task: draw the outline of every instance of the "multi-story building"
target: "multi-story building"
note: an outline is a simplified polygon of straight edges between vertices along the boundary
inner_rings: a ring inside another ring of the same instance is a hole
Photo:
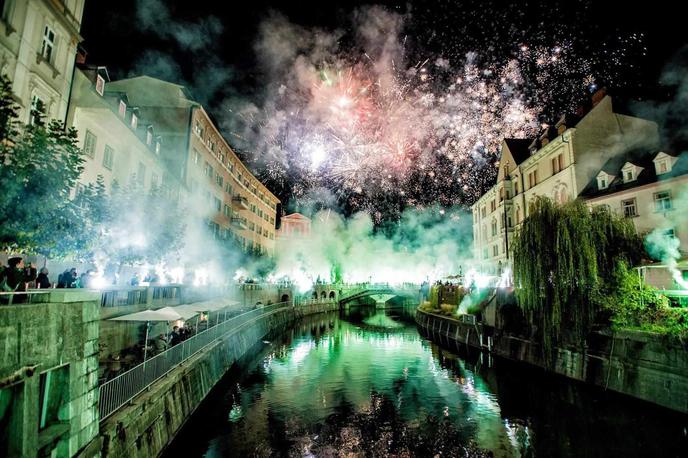
[[[547,127],[537,139],[505,139],[502,144],[497,183],[472,206],[474,237],[474,255],[485,272],[499,273],[509,262],[512,240],[515,230],[528,215],[536,196],[551,197],[555,202],[562,203],[578,196],[608,160],[630,151],[645,148],[655,148],[658,141],[657,125],[653,122],[613,111],[612,97],[601,91],[593,96],[591,108],[583,116],[565,115],[552,127]]]
[[[277,208],[279,201],[248,169],[240,160],[223,137],[204,108],[193,100],[182,86],[145,76],[108,83],[109,91],[125,93],[128,101],[141,117],[154,123],[157,134],[164,138],[162,156],[170,170],[180,178],[188,189],[195,208],[207,218],[209,226],[217,238],[234,237],[245,250],[273,255],[275,250],[275,224]]]
[[[85,154],[84,170],[77,186],[77,191],[83,186],[95,183],[100,175],[108,191],[116,182],[120,187],[137,188],[146,193],[153,188],[162,189],[174,196],[179,197],[183,188],[181,181],[178,177],[170,173],[162,157],[164,146],[164,140],[156,131],[155,126],[139,116],[135,107],[130,106],[126,93],[111,91],[107,86],[109,79],[106,68],[81,65],[75,73],[69,110],[67,117],[67,124],[76,128],[78,132],[79,144]]]
[[[82,40],[80,33],[81,21],[85,0],[0,0],[0,74],[7,75],[12,82],[17,104],[20,108],[20,122],[30,122],[30,109],[42,106],[47,118],[65,120],[68,104],[77,47]]]
[[[592,207],[604,206],[612,212],[631,218],[639,234],[644,237],[655,230],[663,231],[666,236],[678,238],[679,244],[679,257],[684,257],[688,249],[688,218],[685,213],[688,209],[688,151],[678,155],[671,155],[664,152],[637,150],[611,158],[607,161],[581,193],[581,197]]]

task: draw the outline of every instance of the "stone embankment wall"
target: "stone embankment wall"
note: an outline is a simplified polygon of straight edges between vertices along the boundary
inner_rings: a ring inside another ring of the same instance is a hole
[[[235,361],[240,358],[252,347],[273,331],[289,328],[297,317],[337,309],[337,303],[323,303],[294,308],[289,307],[277,310],[247,323],[184,363],[157,382],[146,392],[135,398],[130,405],[123,408],[100,424],[100,436],[91,447],[92,452],[82,456],[93,456],[96,449],[102,457],[155,457],[161,454],[212,388],[226,373]]]
[[[631,331],[623,331],[612,334],[594,333],[588,338],[588,348],[586,352],[564,348],[557,348],[553,372],[567,377],[621,393],[681,412],[688,413],[688,347],[680,342],[673,342],[657,334]],[[432,340],[449,347],[466,345],[488,351],[494,355],[546,368],[540,345],[529,340],[506,334],[495,333],[493,328],[480,325],[471,325],[446,317],[418,310],[415,319],[423,334]]]
[[[33,300],[43,302],[7,305],[0,303],[0,404],[3,410],[3,423],[0,427],[0,456],[73,456],[96,437],[98,432],[97,394],[98,380],[98,351],[100,294],[81,290],[52,290],[37,295]]]

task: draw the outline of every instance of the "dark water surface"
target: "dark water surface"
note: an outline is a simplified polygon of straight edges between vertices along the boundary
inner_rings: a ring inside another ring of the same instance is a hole
[[[439,347],[419,335],[410,310],[379,310],[363,308],[305,318],[292,330],[259,345],[225,377],[202,404],[167,451],[167,456],[206,457],[235,456],[449,456],[548,457],[552,456],[637,457],[688,456],[688,418],[630,398],[586,386],[515,363],[481,356],[475,351],[453,352]]]

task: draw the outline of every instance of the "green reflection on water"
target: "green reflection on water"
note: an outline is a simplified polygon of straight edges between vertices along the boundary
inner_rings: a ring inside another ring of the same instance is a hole
[[[286,345],[276,345],[263,359],[258,369],[262,383],[250,383],[237,386],[230,418],[233,422],[231,434],[234,441],[255,441],[251,447],[258,448],[269,443],[274,447],[276,430],[307,451],[314,440],[318,440],[319,426],[335,415],[351,416],[374,413],[382,399],[391,400],[395,416],[410,428],[422,428],[430,417],[452,424],[462,442],[472,442],[480,448],[493,451],[498,456],[520,456],[519,450],[529,441],[527,428],[503,422],[497,399],[481,376],[468,369],[464,361],[457,358],[453,371],[440,367],[430,345],[419,336],[414,326],[380,310],[358,317],[354,311],[345,319],[325,318],[319,322],[297,328],[292,342]],[[342,426],[346,428],[346,419],[341,420]]]

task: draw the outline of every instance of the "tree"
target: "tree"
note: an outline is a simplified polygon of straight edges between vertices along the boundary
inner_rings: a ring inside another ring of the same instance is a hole
[[[541,197],[534,202],[533,211],[525,221],[514,241],[514,280],[518,305],[534,328],[542,346],[545,359],[549,365],[552,361],[552,350],[562,339],[562,331],[566,330],[567,342],[582,346],[600,309],[600,298],[618,277],[616,273],[619,266],[636,263],[643,252],[641,241],[631,221],[615,215],[603,209],[590,210],[582,201],[575,201],[559,206],[549,199]]]
[[[33,124],[20,126],[17,117],[17,108],[12,99],[11,83],[4,75],[0,80],[0,133],[2,140],[0,151],[0,187],[2,191],[0,202],[0,245],[3,249],[43,255],[53,257],[64,257],[84,249],[89,242],[89,237],[84,237],[82,212],[73,203],[70,196],[83,169],[83,155],[77,144],[77,133],[73,128],[65,129],[60,121],[52,120],[46,125],[41,109],[32,113]]]

